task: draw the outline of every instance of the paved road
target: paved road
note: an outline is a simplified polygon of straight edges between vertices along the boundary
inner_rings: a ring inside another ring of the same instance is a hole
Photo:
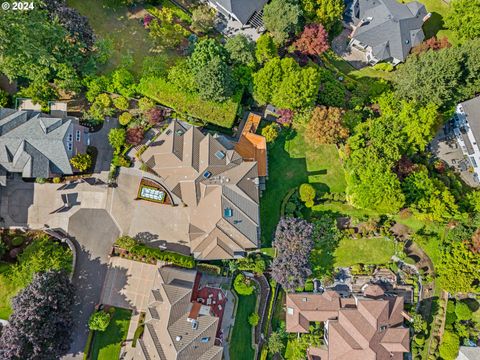
[[[73,280],[76,290],[76,296],[74,310],[74,321],[73,340],[69,354],[63,359],[83,359],[83,351],[88,334],[88,319],[92,312],[95,305],[99,303],[102,289],[107,270],[107,265],[108,261],[107,256],[115,239],[119,236],[119,230],[111,218],[107,211],[99,209],[81,209],[70,218],[68,231],[74,242],[77,249],[77,263]]]

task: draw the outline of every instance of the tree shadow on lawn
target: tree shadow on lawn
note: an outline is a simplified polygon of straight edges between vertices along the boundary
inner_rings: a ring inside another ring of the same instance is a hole
[[[431,16],[424,24],[423,29],[425,34],[425,38],[428,39],[434,36],[441,30],[445,29],[444,27],[444,23],[443,16],[440,14],[436,12],[431,12]]]

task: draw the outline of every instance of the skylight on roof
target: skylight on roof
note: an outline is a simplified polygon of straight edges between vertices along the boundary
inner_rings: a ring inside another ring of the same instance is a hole
[[[215,152],[215,156],[219,159],[221,160],[225,158],[226,154],[222,151],[218,150],[220,151]]]
[[[230,208],[225,208],[224,211],[224,216],[228,218],[233,216],[233,210]]]
[[[213,174],[209,171],[205,171],[203,174],[203,177],[207,179],[211,177],[212,175]]]

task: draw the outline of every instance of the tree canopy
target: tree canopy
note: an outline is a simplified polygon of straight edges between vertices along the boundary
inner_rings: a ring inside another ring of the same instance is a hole
[[[288,291],[292,291],[297,288],[304,286],[305,281],[311,273],[309,262],[309,256],[313,246],[312,234],[313,232],[313,225],[304,220],[295,218],[282,218],[279,222],[276,229],[273,245],[278,250],[278,255],[273,261],[271,268],[272,277],[284,288]]]
[[[297,109],[304,108],[313,104],[316,98],[319,89],[320,81],[320,77],[317,66],[311,66],[302,68],[291,58],[285,58],[283,59],[275,58],[265,63],[264,67],[253,75],[254,97],[259,104],[263,105],[269,103],[281,108],[292,109]]]
[[[255,66],[255,43],[249,39],[244,35],[240,34],[233,37],[227,39],[225,44],[225,48],[228,52],[231,60],[235,63],[251,66]]]
[[[328,33],[321,24],[308,24],[304,29],[299,38],[294,43],[296,49],[302,53],[308,55],[320,55],[329,49],[328,37]]]
[[[66,274],[62,272],[50,271],[35,275],[33,281],[12,300],[13,313],[9,320],[9,324],[2,329],[0,340],[0,358],[7,360],[28,359],[47,360],[61,358],[69,350],[73,325],[72,308],[74,304],[74,288]]]
[[[313,110],[311,118],[308,123],[305,134],[307,140],[314,145],[327,144],[335,144],[344,140],[348,137],[349,133],[348,129],[343,125],[342,120],[343,112],[341,109],[333,107],[318,106]]]
[[[302,10],[297,2],[289,0],[272,0],[270,3],[265,5],[263,9],[263,22],[265,27],[270,33],[277,44],[284,44],[290,35],[298,31],[302,17]]]
[[[480,22],[477,20],[480,19],[480,1],[476,0],[453,0],[450,5],[451,6],[451,10],[444,19],[445,23],[445,27],[455,31],[458,37],[464,39],[474,39],[480,36]]]

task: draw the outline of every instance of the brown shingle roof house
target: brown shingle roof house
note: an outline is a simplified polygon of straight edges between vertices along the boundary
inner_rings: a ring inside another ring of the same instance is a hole
[[[286,324],[287,332],[307,333],[309,329],[309,321],[324,322],[325,328],[325,346],[321,348],[310,348],[307,353],[310,360],[403,360],[403,353],[409,352],[409,333],[407,328],[403,327],[403,298],[399,297],[377,300],[362,298],[342,298],[334,291],[328,290],[322,294],[302,293],[288,294],[286,302],[287,307]]]
[[[192,294],[195,281],[196,271],[170,267],[163,267],[157,272],[153,288],[150,294],[149,303],[145,320],[144,334],[137,347],[137,353],[134,359],[155,360],[222,360],[223,347],[215,345],[215,341],[219,318],[212,315],[209,307],[192,301]]]
[[[191,252],[196,258],[205,260],[226,259],[244,256],[245,250],[258,248],[260,232],[258,167],[256,161],[244,161],[236,151],[227,149],[209,134],[205,135],[196,127],[174,120],[167,128],[145,151],[141,157],[151,172],[158,176],[165,187],[171,194],[175,204],[184,207],[187,211],[188,242]]]

